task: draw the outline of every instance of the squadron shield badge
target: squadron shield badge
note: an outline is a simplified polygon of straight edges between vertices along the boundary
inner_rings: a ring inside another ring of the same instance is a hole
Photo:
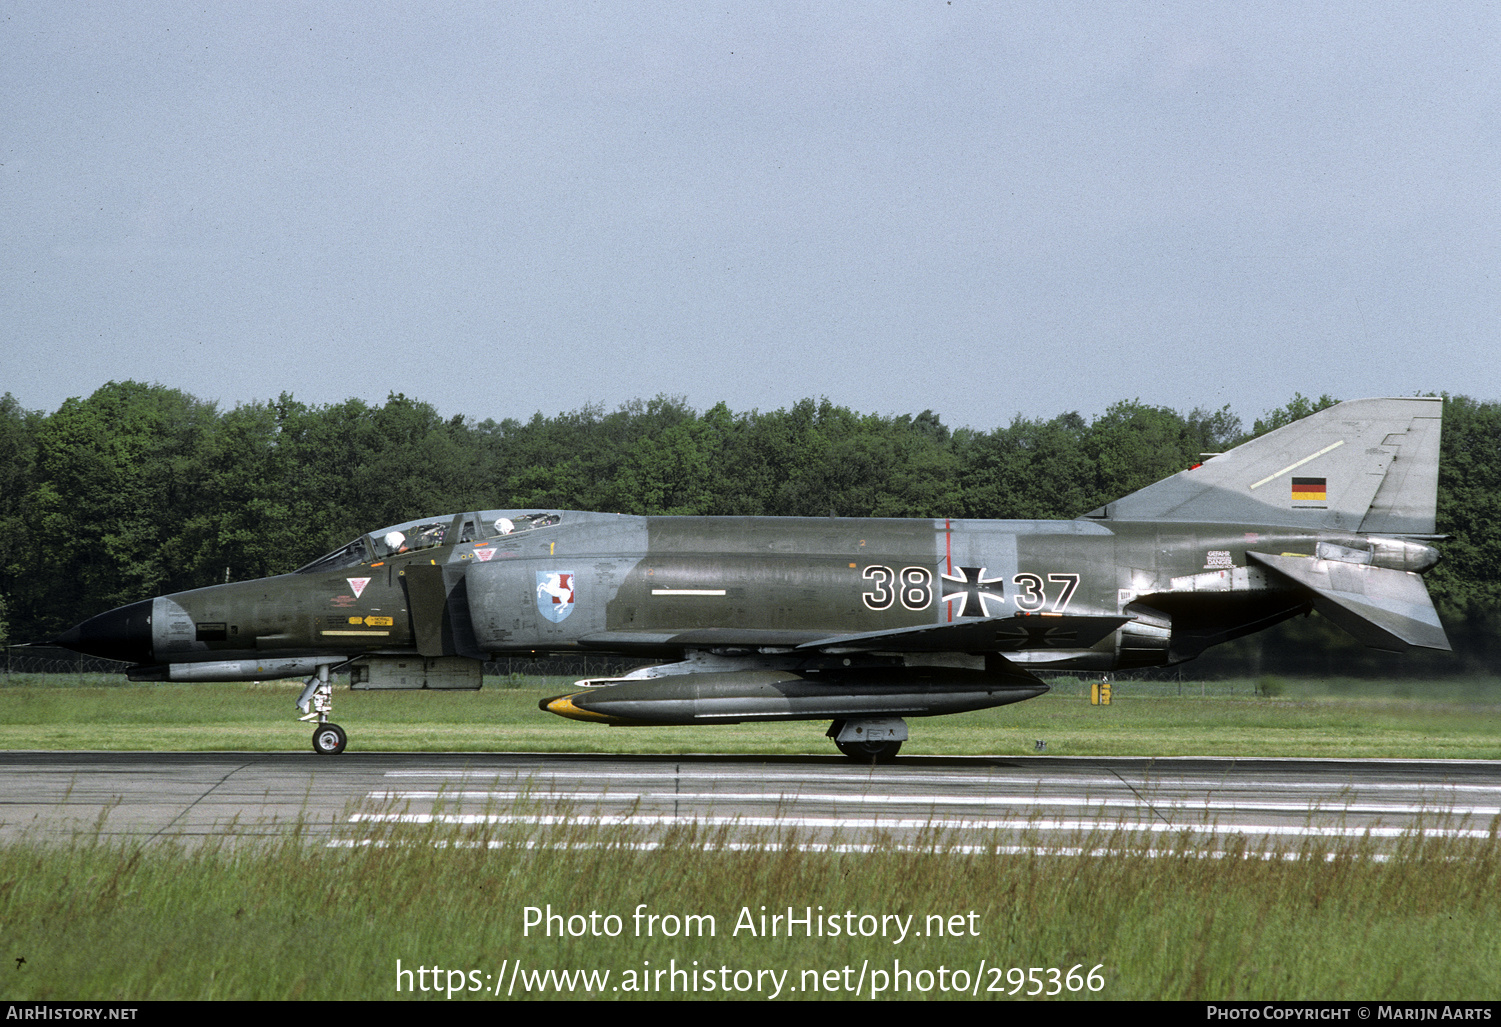
[[[565,620],[574,609],[575,596],[574,589],[574,571],[538,571],[536,575],[536,593],[538,610],[545,617],[555,623]]]

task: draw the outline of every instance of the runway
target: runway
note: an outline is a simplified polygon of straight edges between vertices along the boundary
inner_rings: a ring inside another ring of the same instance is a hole
[[[1490,761],[1419,761],[1173,758],[916,757],[877,767],[856,765],[839,757],[610,756],[497,753],[453,754],[349,753],[333,758],[291,753],[0,752],[0,841],[92,839],[127,841],[228,839],[235,843],[280,835],[299,825],[310,843],[341,846],[459,831],[485,837],[530,830],[539,838],[627,837],[635,844],[654,844],[672,830],[695,826],[717,832],[718,844],[786,844],[849,847],[932,845],[1016,851],[1103,851],[1126,835],[1167,850],[1286,852],[1310,843],[1327,847],[1361,843],[1386,852],[1406,837],[1493,839],[1501,818],[1501,763]]]

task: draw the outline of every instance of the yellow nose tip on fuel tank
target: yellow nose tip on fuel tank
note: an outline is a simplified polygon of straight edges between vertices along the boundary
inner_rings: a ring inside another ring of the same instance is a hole
[[[624,723],[618,718],[580,708],[572,702],[574,698],[588,693],[576,692],[567,695],[544,699],[539,702],[539,709],[570,719],[589,722],[612,723]]]

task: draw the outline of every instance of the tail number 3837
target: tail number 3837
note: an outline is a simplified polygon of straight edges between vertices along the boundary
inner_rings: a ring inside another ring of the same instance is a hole
[[[869,586],[862,594],[862,599],[867,608],[878,611],[891,609],[899,598],[903,607],[914,611],[926,609],[931,605],[933,597],[933,575],[928,568],[917,566],[904,567],[898,572],[887,566],[873,565],[863,569],[862,576]],[[1013,597],[1018,609],[1029,612],[1040,611],[1048,606],[1050,612],[1061,613],[1067,609],[1079,583],[1079,574],[1048,574],[1046,584],[1040,575],[1022,572],[1012,579],[1018,590]]]

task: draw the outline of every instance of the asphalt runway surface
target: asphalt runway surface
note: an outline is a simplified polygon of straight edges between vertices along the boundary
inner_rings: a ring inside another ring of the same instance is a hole
[[[625,837],[634,844],[656,844],[673,829],[708,829],[721,845],[793,844],[848,847],[942,845],[1028,851],[1102,851],[1129,835],[1163,850],[1219,852],[1242,847],[1268,852],[1362,844],[1384,851],[1411,837],[1493,838],[1501,819],[1501,763],[1490,761],[1420,761],[1176,758],[914,757],[874,768],[835,757],[624,756],[493,753],[466,754],[348,753],[335,757],[287,753],[135,753],[0,752],[0,839],[141,841],[269,838],[299,826],[311,843],[340,846],[442,835],[498,839],[529,831],[542,844]]]

